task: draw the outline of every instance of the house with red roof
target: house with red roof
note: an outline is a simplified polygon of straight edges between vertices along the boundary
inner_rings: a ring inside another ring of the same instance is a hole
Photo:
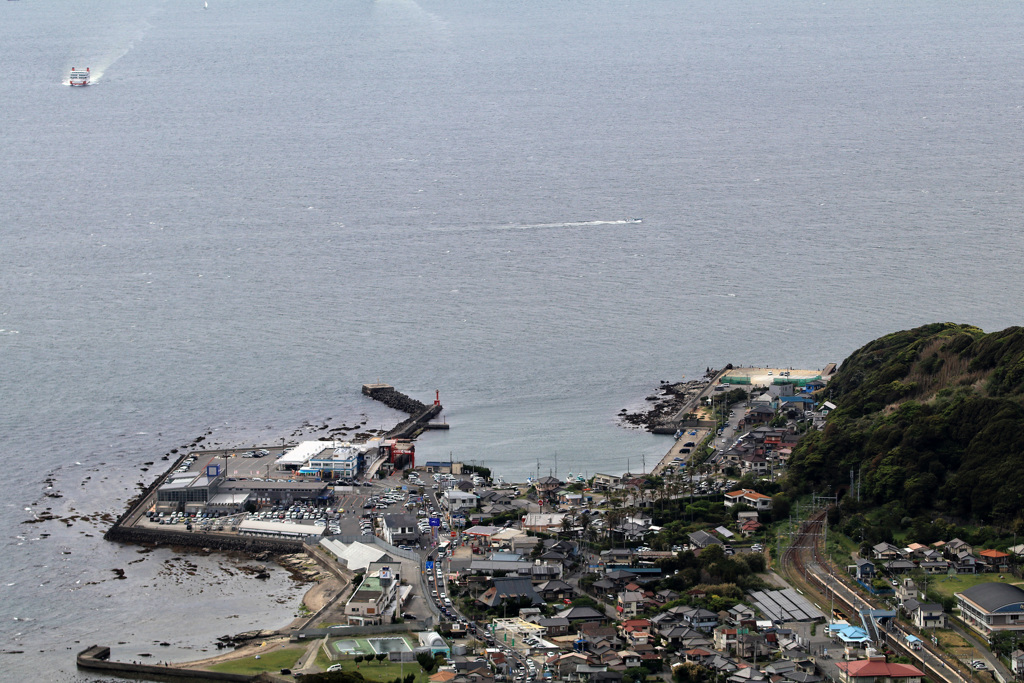
[[[757,510],[767,510],[771,508],[771,497],[757,492],[750,489],[742,489],[724,494],[724,503],[726,507],[731,507],[740,504],[745,504]]]
[[[850,661],[837,661],[836,665],[840,672],[840,683],[920,683],[925,675],[922,671],[913,665],[889,663],[884,656],[872,656],[867,659]]]
[[[745,537],[759,532],[763,526],[760,522],[755,519],[748,519],[743,521],[740,527],[740,531]]]
[[[984,566],[984,571],[997,572],[1009,571],[1009,555],[1007,553],[993,549],[985,549],[977,552],[978,563]]]

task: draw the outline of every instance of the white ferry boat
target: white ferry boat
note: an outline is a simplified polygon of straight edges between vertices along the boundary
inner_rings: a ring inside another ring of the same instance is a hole
[[[90,70],[88,67],[84,70],[80,70],[75,67],[72,67],[69,79],[69,85],[74,86],[88,86],[90,83]]]

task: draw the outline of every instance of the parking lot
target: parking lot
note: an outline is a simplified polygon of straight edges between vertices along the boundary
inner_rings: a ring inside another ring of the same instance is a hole
[[[207,465],[218,465],[222,473],[230,479],[246,479],[261,480],[287,478],[284,473],[274,471],[274,465],[283,452],[282,447],[263,449],[238,449],[218,451],[202,451],[190,453],[190,458],[195,458],[195,463],[188,469],[199,472],[204,471]]]

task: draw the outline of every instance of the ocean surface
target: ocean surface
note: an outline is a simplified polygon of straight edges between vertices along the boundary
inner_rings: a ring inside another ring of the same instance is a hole
[[[106,521],[166,464],[160,457],[204,434],[210,444],[241,445],[320,435],[324,424],[387,429],[403,416],[360,396],[360,384],[380,380],[426,402],[439,390],[452,431],[422,436],[417,457],[481,462],[506,477],[650,468],[670,443],[616,423],[619,409],[638,407],[659,381],[693,378],[726,363],[821,368],[881,334],[934,321],[967,322],[991,331],[1020,323],[1024,129],[1024,4],[1005,2],[640,2],[346,1],[186,0],[21,0],[0,5],[4,81],[0,121],[0,449],[5,468],[0,500],[0,679],[95,681],[75,671],[73,654],[90,643],[112,644],[116,658],[182,660],[199,657],[217,635],[289,623],[302,595],[281,569],[259,585],[239,572],[244,560],[124,547],[102,542]],[[92,68],[93,87],[64,86],[71,66]]]

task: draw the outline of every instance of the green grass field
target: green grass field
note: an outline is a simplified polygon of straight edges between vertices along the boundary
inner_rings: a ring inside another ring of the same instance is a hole
[[[929,590],[934,590],[941,594],[952,597],[954,593],[961,592],[969,588],[983,583],[996,582],[1011,584],[1022,584],[1012,575],[1001,575],[1005,578],[1000,579],[1001,574],[991,573],[982,574],[964,574],[950,577],[945,575],[930,576],[927,583]]]
[[[404,663],[404,670],[402,664],[387,661],[381,662],[363,662],[357,665],[350,659],[340,661],[346,671],[358,671],[366,680],[382,683],[389,683],[396,678],[403,677],[411,673],[416,673],[416,683],[427,683],[430,677],[417,662]]]
[[[334,663],[327,654],[322,647],[318,647],[314,665],[322,671],[326,671],[326,669]]]
[[[305,648],[286,648],[259,655],[236,660],[218,663],[208,667],[210,670],[227,673],[254,674],[265,672],[276,672],[281,669],[292,668],[301,655],[305,652]]]

